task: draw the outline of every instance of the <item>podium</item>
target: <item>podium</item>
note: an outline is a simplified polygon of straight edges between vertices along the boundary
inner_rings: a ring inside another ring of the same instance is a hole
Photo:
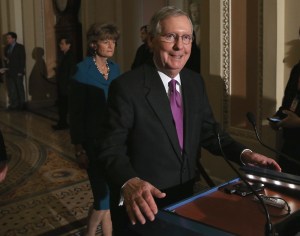
[[[160,210],[156,217],[155,221],[147,223],[143,226],[134,226],[135,230],[142,235],[148,236],[153,235],[175,236],[214,235],[223,235],[264,236],[265,232],[266,217],[262,205],[258,202],[253,200],[254,195],[252,194],[243,197],[235,194],[228,194],[223,190],[228,186],[240,182],[238,178],[213,188],[207,191],[200,193]],[[272,188],[272,186],[267,186],[260,192],[268,196],[281,197],[289,204],[290,210],[289,215],[287,208],[282,209],[271,206],[267,206],[274,229],[281,235],[287,236],[294,235],[300,231],[300,193],[289,192],[284,189]]]

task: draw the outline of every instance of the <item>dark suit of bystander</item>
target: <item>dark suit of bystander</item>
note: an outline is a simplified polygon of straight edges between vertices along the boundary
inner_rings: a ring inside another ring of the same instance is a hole
[[[24,83],[23,79],[25,71],[25,64],[26,58],[25,49],[23,45],[16,42],[17,38],[16,33],[12,32],[6,33],[7,45],[4,52],[5,58],[4,58],[6,65],[5,65],[8,69],[6,77],[6,81],[8,93],[9,101],[9,109],[13,110],[18,109],[25,109],[25,96]]]

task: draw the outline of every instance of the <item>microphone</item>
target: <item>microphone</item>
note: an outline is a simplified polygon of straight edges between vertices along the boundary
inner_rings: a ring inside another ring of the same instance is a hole
[[[254,114],[250,112],[246,112],[248,113],[246,115],[248,120],[252,125],[254,129],[256,137],[260,144],[266,148],[270,150],[276,154],[280,156],[282,156],[291,161],[294,162],[294,160],[292,158],[285,154],[274,149],[267,145],[263,143],[258,133],[256,124],[256,120]]]
[[[248,183],[248,182],[243,175],[240,174],[240,173],[232,164],[227,158],[223,150],[221,143],[220,132],[220,128],[218,123],[215,123],[214,126],[214,131],[217,137],[220,150],[223,158],[226,162],[237,175],[242,181],[242,182],[246,184],[246,185],[257,198],[263,207],[265,214],[266,220],[265,231],[265,235],[268,236],[272,236],[273,234],[273,227],[270,219],[270,215],[267,208],[265,203],[261,196],[255,191],[251,184]]]

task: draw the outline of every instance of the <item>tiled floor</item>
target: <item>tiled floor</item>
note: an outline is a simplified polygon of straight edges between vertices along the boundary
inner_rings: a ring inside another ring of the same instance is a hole
[[[2,130],[9,157],[9,171],[6,180],[0,184],[0,236],[43,235],[82,235],[84,228],[88,209],[92,202],[92,197],[89,184],[85,170],[79,169],[75,161],[68,131],[53,131],[50,126],[54,124],[53,117],[48,118],[29,112],[8,112],[0,108],[0,129]]]
[[[9,168],[8,175],[5,181],[0,184],[0,236],[33,236],[38,235],[47,236],[70,235],[83,235],[87,214],[89,207],[92,203],[92,197],[90,187],[85,170],[79,169],[75,161],[73,153],[73,148],[70,142],[69,131],[53,131],[50,125],[54,124],[57,115],[53,109],[49,109],[33,112],[21,111],[8,112],[0,108],[0,129],[2,130],[9,158]],[[199,182],[195,187],[196,192],[208,187]],[[101,228],[100,226],[96,235],[101,235]]]

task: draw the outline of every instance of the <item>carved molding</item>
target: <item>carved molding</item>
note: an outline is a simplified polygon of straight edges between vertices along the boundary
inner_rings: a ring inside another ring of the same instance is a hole
[[[259,31],[258,38],[259,42],[258,47],[258,91],[258,97],[257,102],[258,100],[257,109],[257,117],[259,122],[258,123],[258,131],[260,132],[262,129],[262,122],[261,122],[263,119],[262,115],[263,103],[263,9],[263,0],[259,0],[259,10],[258,8],[259,14],[259,25],[258,29]]]
[[[231,24],[230,20],[231,18],[231,0],[222,0],[222,51],[222,77],[224,82],[223,99],[223,126],[232,134],[242,137],[255,139],[255,136],[253,132],[246,129],[243,129],[231,126],[230,117],[230,110],[231,108],[230,99],[231,67]],[[257,126],[258,132],[260,132],[262,128],[262,113],[263,91],[263,1],[259,0],[259,10],[258,45],[258,61],[257,59],[258,67],[258,84],[257,82],[258,97],[256,107],[256,112],[258,121]]]
[[[229,92],[230,84],[230,70],[231,72],[230,65],[230,40],[231,42],[230,35],[230,0],[222,0],[222,33],[222,51],[223,49],[222,56],[223,56],[222,61],[222,71],[224,84],[223,97],[223,125],[226,129],[227,128],[229,127],[230,115],[229,110],[230,112],[230,104],[229,100],[230,90]]]

